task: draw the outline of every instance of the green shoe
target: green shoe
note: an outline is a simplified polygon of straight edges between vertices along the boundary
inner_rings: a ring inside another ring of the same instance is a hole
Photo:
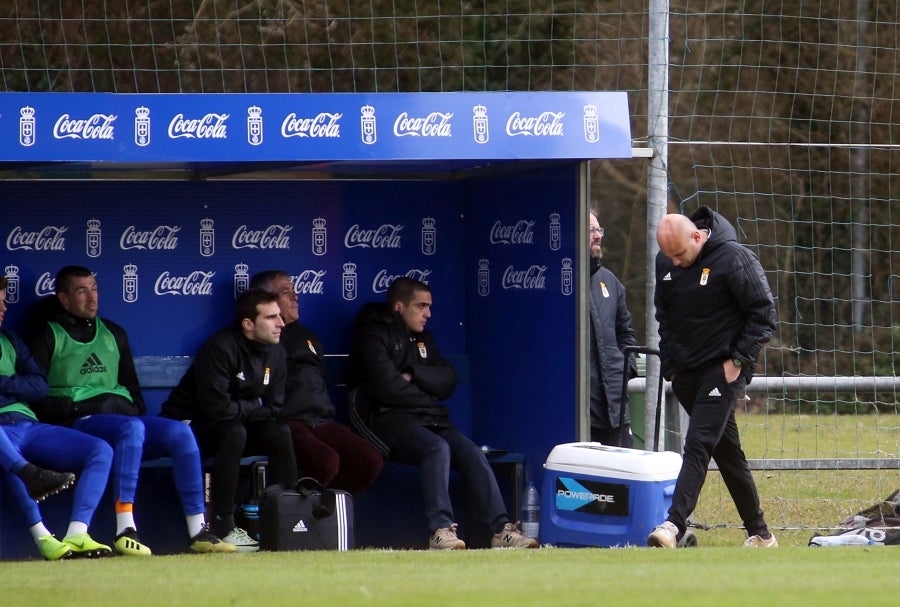
[[[61,560],[72,556],[72,550],[69,545],[64,542],[57,540],[53,535],[47,535],[37,539],[39,551],[45,560],[52,561]]]
[[[135,529],[131,527],[127,527],[123,532],[116,536],[114,543],[114,547],[119,554],[130,556],[151,556],[152,552],[149,547],[141,543]]]
[[[67,544],[71,549],[73,558],[97,558],[109,556],[112,552],[110,547],[97,542],[90,537],[87,532],[78,534],[64,538],[63,543]]]

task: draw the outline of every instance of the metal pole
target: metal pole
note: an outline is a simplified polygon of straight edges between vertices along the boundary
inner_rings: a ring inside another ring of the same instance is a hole
[[[669,0],[650,0],[648,66],[648,140],[653,153],[649,163],[647,179],[647,251],[645,273],[646,300],[646,345],[657,350],[659,342],[658,327],[654,312],[655,260],[658,249],[656,230],[668,207],[667,191],[668,99],[669,15]],[[660,367],[658,357],[647,357],[645,402],[644,435],[648,440],[655,435],[654,421],[659,383]],[[644,445],[649,450],[659,451],[661,445]],[[663,445],[665,442],[665,433],[660,430]]]

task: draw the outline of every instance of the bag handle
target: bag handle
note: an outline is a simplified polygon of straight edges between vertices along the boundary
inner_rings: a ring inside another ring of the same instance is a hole
[[[326,489],[319,481],[311,477],[301,477],[295,482],[294,488],[297,492],[302,494],[306,497],[313,491],[320,491],[324,492]]]
[[[295,490],[307,500],[313,492],[318,492],[321,496],[321,500],[313,507],[312,512],[313,516],[317,519],[326,518],[333,515],[336,507],[336,496],[335,492],[326,488],[318,481],[311,477],[300,477],[295,484]]]

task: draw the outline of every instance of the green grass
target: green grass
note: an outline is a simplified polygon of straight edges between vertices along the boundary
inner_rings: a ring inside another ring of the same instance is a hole
[[[350,552],[263,553],[242,555],[162,556],[146,559],[112,558],[98,561],[30,562],[2,562],[4,607],[52,605],[62,601],[95,607],[109,606],[179,605],[227,607],[345,605],[434,607],[450,605],[532,606],[563,605],[691,606],[815,604],[819,607],[858,604],[869,607],[897,602],[890,582],[864,583],[878,570],[889,576],[899,554],[891,547],[796,548],[753,550],[739,548],[653,549],[544,549],[529,551],[480,550],[448,552],[359,550]]]
[[[817,415],[780,414],[738,414],[737,420],[741,435],[742,443],[748,458],[853,458],[900,457],[900,417],[894,414],[842,415],[825,414]]]
[[[754,475],[768,523],[775,530],[782,545],[806,546],[809,538],[820,529],[827,531],[837,525],[844,517],[866,508],[889,495],[900,486],[900,470],[853,470],[755,471]],[[749,459],[844,458],[897,458],[900,451],[900,421],[895,415],[788,415],[738,414],[737,420],[745,453]],[[739,518],[718,472],[711,471],[695,512],[696,523],[712,527],[712,531],[698,531],[698,537],[703,546],[731,546],[742,537]]]
[[[696,530],[700,547],[670,551],[641,548],[611,549],[542,549],[535,551],[502,551],[480,550],[449,552],[358,550],[347,553],[327,552],[162,556],[145,559],[112,558],[96,561],[32,562],[0,562],[3,607],[52,605],[62,601],[94,606],[188,605],[199,607],[354,605],[381,606],[514,605],[518,607],[553,605],[697,606],[814,604],[820,607],[860,604],[870,606],[895,604],[891,583],[879,582],[873,572],[891,570],[900,552],[892,547],[809,548],[806,543],[817,527],[834,526],[845,516],[870,505],[900,486],[900,471],[848,471],[754,472],[765,512],[783,547],[776,550],[748,550],[740,547],[744,537],[730,499],[717,472],[711,472],[697,508],[696,520],[712,528]],[[739,415],[738,420],[748,457],[871,457],[897,457],[897,421],[887,416],[783,416]]]

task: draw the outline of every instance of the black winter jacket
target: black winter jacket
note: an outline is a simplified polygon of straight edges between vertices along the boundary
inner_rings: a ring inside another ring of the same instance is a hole
[[[350,356],[351,408],[389,449],[407,428],[416,425],[452,426],[447,407],[439,403],[451,396],[456,387],[457,377],[452,365],[442,357],[435,341],[427,329],[420,334],[410,332],[405,326],[400,316],[383,303],[370,303],[363,306],[357,316],[354,338]],[[401,376],[405,372],[411,373],[412,381],[407,381]]]
[[[273,419],[279,417],[283,405],[286,370],[285,350],[280,346],[264,344],[247,339],[238,328],[229,327],[218,331],[202,345],[189,368],[162,407],[161,416],[181,420],[195,420],[201,423],[236,420],[244,422]]]
[[[761,348],[774,334],[776,318],[774,302],[765,273],[757,257],[748,249],[737,242],[735,230],[726,219],[708,207],[700,207],[690,218],[699,229],[710,229],[710,235],[696,260],[688,267],[677,267],[661,252],[657,255],[655,303],[657,320],[659,324],[662,375],[666,378],[734,358],[742,360],[742,373],[748,383],[752,377]]]
[[[335,409],[328,392],[324,371],[323,346],[318,336],[306,327],[295,321],[283,327],[280,342],[287,355],[287,375],[285,389],[285,401],[282,413],[283,418],[300,420],[312,426],[334,421]]]
[[[631,424],[627,405],[629,401],[627,393],[622,391],[625,368],[624,347],[636,345],[635,334],[632,323],[632,317],[627,307],[625,288],[612,272],[601,265],[590,277],[590,288],[591,356],[591,426],[604,429],[619,428],[623,404],[625,408],[625,423]],[[628,378],[636,377],[637,371],[632,354],[628,363]]]

